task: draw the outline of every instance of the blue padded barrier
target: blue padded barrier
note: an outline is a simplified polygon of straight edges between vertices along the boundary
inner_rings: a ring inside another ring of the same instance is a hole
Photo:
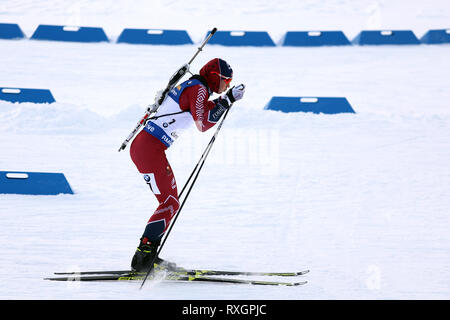
[[[0,100],[3,100],[11,102],[16,102],[23,103],[21,102],[43,103],[51,103],[56,102],[50,90],[46,89],[17,88],[0,87]]]
[[[40,195],[55,195],[63,193],[66,194],[73,194],[73,192],[63,173],[23,172],[16,172],[0,171],[0,194],[17,194]]]
[[[169,30],[147,29],[137,29],[125,28],[121,33],[116,43],[142,44],[159,45],[176,45],[193,44],[193,43],[187,32],[183,30]]]
[[[209,41],[208,44],[215,44],[227,46],[276,46],[275,44],[267,32],[263,31],[217,31],[214,35]],[[207,35],[208,36],[210,32],[208,32]]]
[[[288,31],[285,35],[282,41],[282,46],[329,46],[352,45],[348,39],[342,31]]]
[[[291,112],[312,112],[316,114],[322,113],[326,114],[349,113],[355,113],[355,112],[345,97],[286,97],[276,96],[271,98],[271,99],[264,109],[269,110],[280,111],[288,113]]]
[[[373,30],[367,31],[361,31],[352,41],[353,44],[362,45],[416,45],[420,44],[420,42],[412,31],[408,30],[383,30],[385,31],[377,30]]]
[[[109,41],[103,29],[98,27],[84,27],[70,26],[48,25],[39,25],[33,34],[31,39],[42,40],[61,41],[78,42],[107,42]]]
[[[421,43],[428,44],[435,44],[450,43],[450,29],[433,29],[435,30],[430,30],[420,39]]]
[[[0,23],[0,39],[18,39],[25,38],[25,36],[18,24],[2,23]]]

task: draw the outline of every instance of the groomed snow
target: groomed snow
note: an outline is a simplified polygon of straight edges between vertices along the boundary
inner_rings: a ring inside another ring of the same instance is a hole
[[[43,281],[55,271],[127,268],[144,227],[157,203],[129,158],[128,151],[117,153],[119,146],[173,72],[194,54],[198,45],[174,46],[145,46],[109,43],[87,44],[23,40],[0,40],[1,87],[50,88],[57,102],[52,104],[13,104],[0,100],[0,170],[21,171],[64,172],[76,195],[38,196],[0,194],[0,269],[0,299],[400,299],[448,299],[450,295],[449,187],[450,169],[450,89],[450,45],[301,48],[232,48],[208,45],[191,66],[194,72],[213,57],[222,57],[234,67],[235,83],[247,84],[246,96],[233,107],[193,190],[161,254],[182,267],[261,271],[292,271],[309,268],[308,285],[297,287],[276,287],[195,283],[151,282],[139,291],[139,283],[66,283]],[[131,7],[127,1],[78,1],[69,3],[50,1],[8,1],[3,7],[0,22],[18,23],[29,37],[38,24],[73,24],[102,27],[113,40],[124,27],[151,27],[186,30],[198,43],[210,28],[241,30],[266,30],[277,42],[287,30],[343,30],[350,40],[362,29],[412,29],[419,38],[429,29],[449,28],[450,6],[446,1],[301,1],[267,2],[247,1],[231,7],[229,2],[220,2],[212,9],[208,1],[191,1],[189,7],[182,1],[138,1]],[[289,114],[263,110],[266,103],[274,96],[343,96],[349,100],[357,114],[319,115],[300,113]],[[180,190],[215,129],[201,135],[192,127],[167,152]]]

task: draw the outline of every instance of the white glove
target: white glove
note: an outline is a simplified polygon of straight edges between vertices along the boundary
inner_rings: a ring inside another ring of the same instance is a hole
[[[229,89],[226,94],[230,103],[233,103],[238,100],[242,99],[243,96],[245,91],[245,87],[244,83]]]

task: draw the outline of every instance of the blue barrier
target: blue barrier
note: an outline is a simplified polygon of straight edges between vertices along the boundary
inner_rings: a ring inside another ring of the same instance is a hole
[[[420,39],[421,43],[429,44],[433,44],[450,43],[450,29],[438,29],[434,30],[430,30]]]
[[[209,41],[208,44],[215,44],[227,46],[275,46],[275,44],[267,32],[263,31],[217,31],[214,35]],[[210,32],[208,32],[207,35],[208,36]]]
[[[416,45],[421,44],[413,32],[409,30],[389,30],[381,31],[361,31],[355,38],[352,42],[353,44],[362,45]]]
[[[0,87],[0,100],[3,100],[11,102],[17,102],[22,103],[22,102],[45,103],[51,103],[56,102],[50,90],[46,89],[41,89],[19,88],[14,88]]]
[[[349,113],[355,113],[355,112],[345,97],[288,97],[274,96],[264,108],[266,110],[282,111],[287,113],[292,112],[312,112],[316,114],[322,113],[326,114]]]
[[[121,33],[116,43],[142,44],[159,45],[176,45],[193,44],[193,43],[187,32],[183,30],[168,30],[146,29],[135,29],[125,28]]]
[[[17,194],[40,195],[55,195],[63,193],[66,194],[74,194],[63,173],[23,172],[14,172],[0,171],[0,194]]]
[[[282,41],[282,46],[330,46],[351,45],[350,41],[347,38],[342,31],[288,31],[285,35]]]
[[[33,34],[31,39],[40,40],[63,41],[76,42],[100,42],[109,41],[103,29],[96,27],[85,27],[49,25],[39,25]]]
[[[0,23],[0,39],[17,39],[24,38],[25,36],[18,24],[2,23]]]

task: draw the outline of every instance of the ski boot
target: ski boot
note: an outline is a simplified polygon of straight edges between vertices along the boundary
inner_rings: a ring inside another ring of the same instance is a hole
[[[139,240],[141,240],[139,245],[132,259],[131,266],[133,271],[140,272],[146,272],[153,269],[152,262],[157,262],[156,253],[157,255],[157,249],[161,243],[159,241],[151,242],[146,238],[144,237]]]

